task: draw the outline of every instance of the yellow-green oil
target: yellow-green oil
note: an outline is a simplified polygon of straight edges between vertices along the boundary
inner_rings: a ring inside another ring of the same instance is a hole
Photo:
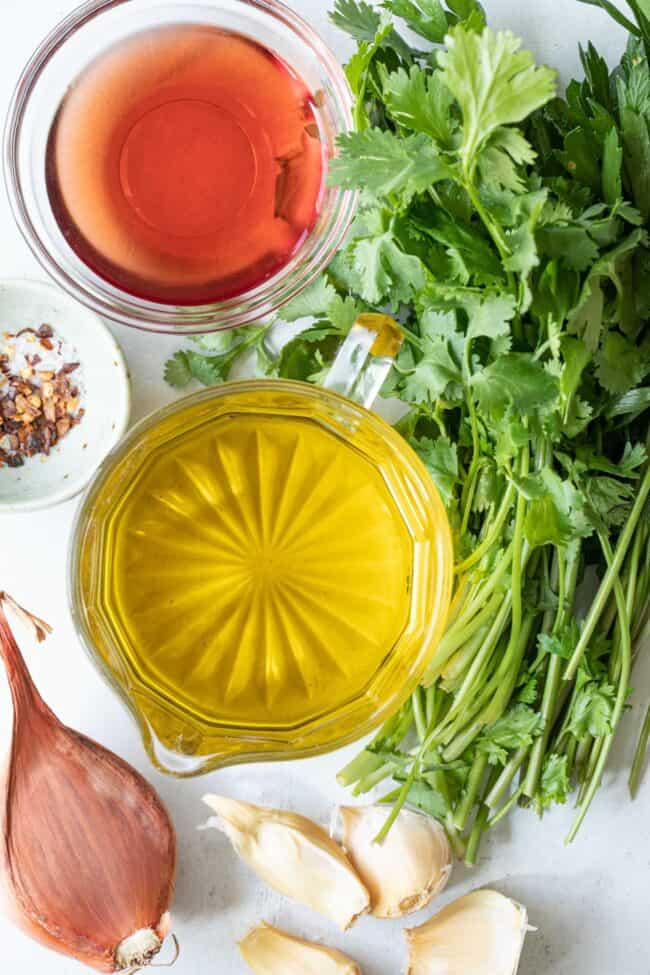
[[[179,771],[168,754],[199,755],[215,765],[219,754],[283,754],[319,750],[360,733],[391,700],[399,703],[415,684],[444,620],[450,592],[451,547],[445,515],[429,476],[402,439],[384,423],[353,404],[303,385],[273,382],[235,385],[170,412],[132,435],[96,481],[82,509],[77,535],[75,595],[86,640],[135,708],[151,752],[160,744],[165,754],[152,756],[163,766]]]

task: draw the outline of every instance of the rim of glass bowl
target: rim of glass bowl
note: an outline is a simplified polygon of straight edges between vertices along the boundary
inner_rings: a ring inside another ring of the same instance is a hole
[[[308,286],[329,262],[343,241],[355,213],[357,194],[330,187],[326,221],[321,233],[312,233],[284,267],[277,274],[250,291],[218,303],[184,307],[146,301],[119,290],[100,278],[84,281],[64,267],[42,239],[37,214],[31,213],[23,191],[24,174],[19,167],[19,147],[26,109],[43,71],[53,57],[78,30],[107,11],[128,4],[137,4],[139,0],[88,0],[56,25],[42,41],[25,66],[14,90],[5,123],[3,153],[5,185],[14,219],[33,254],[52,279],[68,293],[96,312],[114,321],[146,331],[185,334],[222,330],[249,323],[274,313]],[[344,71],[329,47],[301,16],[278,0],[232,0],[237,4],[257,10],[281,23],[316,54],[331,84],[337,134],[353,128],[352,96]],[[170,6],[168,0],[161,0],[160,6]],[[181,5],[187,0],[175,0]]]

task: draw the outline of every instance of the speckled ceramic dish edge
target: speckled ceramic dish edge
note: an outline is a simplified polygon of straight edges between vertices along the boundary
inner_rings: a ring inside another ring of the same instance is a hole
[[[84,489],[103,460],[124,435],[129,421],[131,400],[129,376],[122,351],[110,332],[99,317],[53,286],[33,280],[9,279],[0,281],[0,335],[47,323],[74,349],[81,364],[80,373],[84,388],[82,405],[86,411],[81,423],[72,429],[48,457],[42,455],[27,459],[21,468],[0,467],[0,514],[32,511],[58,504],[75,496]]]

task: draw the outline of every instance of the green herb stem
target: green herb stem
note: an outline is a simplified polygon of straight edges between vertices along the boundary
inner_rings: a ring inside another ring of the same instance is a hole
[[[602,775],[613,740],[614,734],[622,715],[627,697],[632,655],[629,621],[623,589],[619,577],[615,575],[612,584],[616,599],[620,625],[620,672],[616,698],[613,709],[611,721],[611,732],[601,740],[598,756],[594,768],[589,770],[588,786],[578,808],[577,815],[567,838],[567,844],[574,840],[582,824],[600,784]],[[608,572],[616,563],[616,557],[613,552],[608,538],[600,532],[599,537],[608,566]],[[647,469],[644,480],[650,490],[650,477]],[[647,498],[647,489],[644,496]],[[644,499],[641,509],[645,503]]]
[[[465,791],[453,819],[455,828],[462,832],[465,828],[472,810],[476,802],[486,768],[487,768],[487,755],[482,752],[477,752],[471,767]]]
[[[516,489],[514,484],[509,483],[495,517],[491,522],[489,531],[485,538],[468,557],[456,565],[455,570],[458,575],[463,574],[480,561],[499,540],[505,522],[514,500]]]
[[[564,680],[573,679],[583,655],[595,630],[606,603],[617,580],[638,522],[645,507],[650,491],[650,466],[647,466],[633,507],[619,538],[615,554],[610,562],[584,623],[579,640],[564,673]]]
[[[644,765],[650,739],[650,704],[646,712],[644,721],[641,727],[628,782],[629,790],[632,800],[636,797],[643,773]]]
[[[488,820],[487,828],[490,829],[497,825],[502,819],[506,817],[518,802],[523,792],[524,787],[523,782],[510,796],[500,809]]]
[[[496,808],[509,788],[514,778],[524,762],[530,750],[530,745],[525,745],[518,748],[513,754],[505,765],[485,799],[486,804],[492,809]],[[523,790],[523,784],[518,791],[519,795]]]

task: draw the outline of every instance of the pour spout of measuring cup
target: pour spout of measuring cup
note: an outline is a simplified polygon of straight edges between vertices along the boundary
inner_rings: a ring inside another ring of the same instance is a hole
[[[371,408],[378,395],[400,349],[404,339],[404,332],[393,317],[382,313],[364,313],[359,315],[340,348],[330,370],[322,384],[324,388],[338,393],[359,403],[367,408]]]

